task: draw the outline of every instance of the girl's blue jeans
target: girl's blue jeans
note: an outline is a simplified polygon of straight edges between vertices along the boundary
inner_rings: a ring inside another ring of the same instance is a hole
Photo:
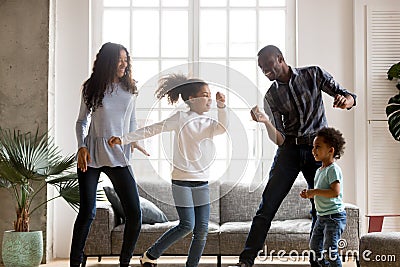
[[[312,232],[310,244],[311,253],[315,253],[316,258],[320,266],[341,267],[342,265],[339,253],[338,252],[338,243],[346,225],[346,211],[337,213],[323,216],[318,216]]]
[[[172,193],[174,198],[175,204],[179,218],[179,224],[166,232],[148,249],[147,253],[154,258],[159,258],[167,248],[190,233],[193,232],[192,240],[189,249],[186,265],[188,267],[197,267],[205,246],[208,232],[208,224],[210,213],[209,186],[207,182],[202,182],[184,181],[172,180]]]
[[[87,171],[83,172],[78,168],[78,176],[80,195],[80,205],[79,212],[74,225],[73,235],[70,254],[70,266],[79,266],[83,259],[84,246],[90,229],[91,224],[96,214],[96,203],[97,189],[100,173],[104,172],[110,179],[116,192],[120,198],[126,218],[122,247],[120,257],[120,264],[125,265],[129,264],[136,243],[138,238],[141,227],[141,214],[139,198],[137,187],[132,171],[130,167],[108,167],[94,168],[88,167]]]

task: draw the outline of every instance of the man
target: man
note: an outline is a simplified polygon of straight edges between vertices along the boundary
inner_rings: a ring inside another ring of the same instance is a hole
[[[258,52],[258,65],[269,80],[274,81],[265,95],[264,102],[264,109],[268,117],[259,110],[257,106],[252,109],[251,114],[254,120],[265,124],[269,137],[278,147],[269,175],[269,179],[262,196],[261,204],[255,216],[243,250],[240,255],[239,263],[234,266],[248,267],[253,266],[257,253],[263,249],[264,243],[272,221],[279,207],[291,188],[300,171],[303,173],[310,189],[314,187],[314,176],[317,169],[321,166],[321,162],[316,162],[312,154],[313,140],[317,131],[327,126],[327,122],[322,97],[322,91],[334,97],[333,108],[349,109],[355,105],[356,96],[345,89],[335,82],[330,74],[316,66],[300,68],[294,68],[287,65],[279,48],[269,44]],[[316,219],[316,210],[312,199],[310,199],[312,206],[311,212],[313,220],[312,228]],[[310,258],[311,266],[319,266],[315,260]]]

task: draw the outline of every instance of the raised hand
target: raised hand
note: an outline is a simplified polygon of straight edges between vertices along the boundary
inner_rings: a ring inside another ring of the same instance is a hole
[[[223,93],[219,92],[217,92],[216,95],[217,106],[220,108],[224,108],[225,106],[225,95]]]
[[[259,122],[268,122],[268,119],[266,115],[261,111],[260,110],[258,106],[256,105],[251,109],[250,113],[253,120]]]
[[[334,99],[333,106],[334,108],[338,108],[342,109],[351,108],[354,104],[354,100],[352,96],[351,95],[347,95],[345,96],[337,94]]]

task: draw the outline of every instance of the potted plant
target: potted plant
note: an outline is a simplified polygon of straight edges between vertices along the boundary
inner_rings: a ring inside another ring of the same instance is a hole
[[[399,93],[396,95],[390,98],[387,106],[386,107],[386,112],[388,119],[389,129],[391,133],[395,140],[400,141],[400,66],[400,62],[397,63],[392,65],[387,72],[388,78],[390,80],[396,79],[396,87],[399,91]]]
[[[28,266],[39,266],[42,259],[43,251],[42,231],[30,231],[29,224],[29,219],[38,209],[49,201],[61,197],[65,199],[75,211],[79,206],[79,189],[76,174],[68,171],[73,167],[75,162],[74,155],[63,157],[60,151],[54,142],[53,138],[49,137],[48,133],[40,134],[38,130],[34,133],[24,133],[15,130],[13,131],[0,128],[0,187],[7,188],[11,193],[16,201],[16,206],[11,208],[16,208],[16,220],[14,223],[14,230],[4,232],[2,252],[3,262],[6,267],[17,266],[21,267]],[[38,193],[45,189],[47,185],[52,185],[57,189],[58,193],[54,198],[42,201],[37,200]],[[24,253],[31,253],[34,258],[30,259]]]

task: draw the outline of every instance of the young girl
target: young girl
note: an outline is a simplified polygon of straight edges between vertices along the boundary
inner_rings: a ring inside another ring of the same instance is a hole
[[[78,176],[80,195],[80,208],[74,226],[70,255],[70,267],[79,267],[82,262],[85,243],[96,211],[96,195],[99,178],[101,172],[105,173],[110,179],[121,201],[126,217],[123,241],[120,257],[120,267],[128,267],[141,227],[141,216],[139,198],[134,177],[129,165],[129,160],[131,156],[131,150],[135,147],[147,154],[144,150],[135,143],[130,146],[121,146],[116,149],[111,149],[107,144],[107,137],[111,135],[120,135],[136,129],[135,104],[137,89],[134,81],[131,76],[131,70],[130,57],[127,49],[123,45],[112,43],[104,43],[97,55],[93,67],[93,71],[89,79],[84,82],[83,87],[79,114],[76,124],[76,135],[78,146],[77,158]]]
[[[121,137],[111,137],[108,141],[111,147],[117,145],[123,145],[156,135],[162,132],[175,131],[173,156],[172,191],[175,204],[180,221],[178,225],[165,232],[140,258],[141,266],[157,266],[157,260],[167,248],[193,231],[192,241],[189,250],[186,266],[191,267],[197,266],[206,243],[210,211],[208,182],[209,176],[209,167],[213,159],[210,152],[212,148],[209,139],[216,135],[223,134],[227,123],[227,114],[225,104],[225,96],[218,92],[216,96],[218,111],[218,122],[203,114],[210,110],[211,104],[211,93],[207,83],[199,79],[189,79],[183,75],[173,74],[160,79],[156,95],[159,100],[166,95],[170,104],[176,103],[180,96],[190,109],[185,112],[178,112],[162,121],[127,134]]]
[[[339,159],[343,153],[345,141],[340,132],[332,128],[323,128],[317,134],[314,140],[312,153],[317,161],[322,161],[322,166],[316,171],[314,189],[304,189],[300,195],[304,198],[314,198],[317,214],[317,220],[313,229],[310,244],[311,252],[315,254],[320,266],[342,266],[338,250],[338,242],[346,226],[346,214],[342,197],[342,173],[340,167],[335,163],[335,159]]]

